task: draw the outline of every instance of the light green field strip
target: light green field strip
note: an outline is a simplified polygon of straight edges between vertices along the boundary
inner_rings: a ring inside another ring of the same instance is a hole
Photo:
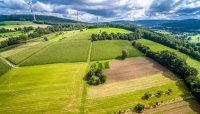
[[[139,42],[143,44],[144,45],[148,46],[151,50],[155,51],[155,52],[164,50],[168,50],[175,53],[184,60],[186,61],[188,57],[187,55],[182,53],[177,50],[167,47],[158,43],[148,40],[145,39],[141,39],[136,41]]]
[[[11,56],[27,49],[28,49],[32,48],[36,45],[40,43],[41,42],[29,42],[25,44],[17,47],[10,50],[5,51],[0,53],[1,56],[6,58],[7,57]]]
[[[11,70],[7,73],[0,77],[0,113],[5,114],[11,114],[15,111],[15,114],[26,114],[47,113],[58,113],[56,114],[64,113],[68,114],[75,113],[79,113],[80,111],[81,100],[83,88],[83,81],[82,79],[86,72],[87,64],[85,63],[79,63],[75,64],[63,64],[43,65],[39,66],[23,67],[16,69]]]
[[[169,78],[170,77],[165,77],[162,73],[158,73],[160,74],[157,74],[150,76],[139,78],[134,79],[126,81],[116,82],[112,83],[108,83],[103,85],[91,87],[89,89],[88,95],[88,99],[94,99],[104,97],[116,95],[128,93],[133,92],[139,90],[143,90],[154,87],[159,86],[161,86],[169,83],[173,83],[175,81]],[[171,77],[173,77],[172,75]]]
[[[87,40],[83,40],[81,41],[68,41],[54,42],[50,45],[41,50],[30,57],[26,60],[21,63],[20,66],[25,66],[38,65],[45,64],[60,63],[77,62],[86,62],[87,60],[88,55],[91,41]]]
[[[32,26],[36,28],[39,27],[43,28],[48,26],[50,25],[42,24],[36,24],[30,21],[2,21],[4,22],[0,22],[0,28],[15,29],[13,28],[24,27]],[[5,25],[2,25],[3,24]]]
[[[143,56],[143,54],[135,48],[133,47],[129,41],[119,40],[105,40],[103,41],[97,41],[93,42],[93,44],[91,58],[92,61],[105,60],[112,59],[116,59],[121,57],[122,50],[125,49],[127,50],[129,54],[128,56],[131,57],[136,57]]]
[[[86,32],[93,33],[107,32],[108,34],[113,33],[130,33],[132,32],[124,29],[116,28],[96,28],[94,29],[87,29]]]
[[[187,89],[181,81],[177,81],[179,82],[173,82],[165,85],[154,87],[148,89],[135,91],[130,93],[118,95],[112,95],[114,96],[100,98],[94,99],[87,99],[85,110],[86,110],[87,114],[95,114],[110,113],[114,113],[115,111],[131,109],[138,103],[141,103],[147,106],[149,103],[158,101],[159,102],[163,101],[164,102],[174,99],[184,97],[191,96],[191,95],[187,90]],[[142,100],[141,98],[144,94],[146,92],[155,93],[159,90],[167,91],[169,88],[173,90],[172,94],[171,95],[167,95],[165,94],[162,96],[158,98],[156,97],[151,98],[148,100]]]
[[[199,77],[200,79],[200,61],[198,61],[192,58],[187,55],[180,52],[176,50],[165,46],[149,40],[143,39],[141,39],[139,40],[136,41],[142,43],[142,44],[147,46],[151,48],[150,49],[156,52],[157,51],[159,51],[168,50],[177,54],[178,56],[179,57],[185,60],[189,66],[196,68],[199,72],[198,78]]]
[[[24,61],[30,57],[35,54],[39,51],[46,47],[46,46],[50,45],[50,42],[43,42],[45,43],[40,43],[28,49],[26,49],[10,56],[6,58],[8,59],[8,60],[17,65]]]

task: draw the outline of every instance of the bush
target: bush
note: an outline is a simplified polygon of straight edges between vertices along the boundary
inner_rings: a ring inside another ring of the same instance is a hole
[[[122,59],[126,59],[128,56],[128,51],[126,50],[122,50]]]
[[[152,94],[148,92],[143,95],[145,96],[142,96],[143,101],[144,100],[148,100],[152,95]]]
[[[105,62],[105,69],[109,69],[110,67],[109,62]]]
[[[135,112],[140,113],[144,110],[145,106],[144,105],[139,103],[140,104],[137,104],[134,108]]]
[[[42,38],[45,40],[43,41],[48,41],[48,38],[46,37]]]
[[[98,64],[99,69],[103,69],[103,64],[101,63]]]

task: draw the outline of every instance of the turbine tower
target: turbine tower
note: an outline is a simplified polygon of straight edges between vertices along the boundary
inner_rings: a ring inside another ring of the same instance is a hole
[[[97,25],[99,21],[99,17],[97,15]]]
[[[77,10],[77,23],[79,20],[79,12]]]
[[[36,20],[35,13],[34,15],[32,4],[33,6],[32,1],[33,0],[31,0],[26,4],[30,7],[31,13],[33,16],[35,22]]]

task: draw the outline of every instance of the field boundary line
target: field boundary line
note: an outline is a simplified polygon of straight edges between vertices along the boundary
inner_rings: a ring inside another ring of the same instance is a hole
[[[26,58],[20,62],[19,61],[19,65],[23,63],[27,60],[34,55],[38,53],[42,50],[46,48],[52,44],[54,43],[52,42],[48,44],[35,52],[30,55]]]
[[[80,114],[84,114],[85,112],[85,105],[87,94],[87,86],[86,82],[83,82],[83,86],[82,84],[83,88],[82,95],[80,109]]]
[[[8,64],[10,67],[15,68],[19,68],[19,67],[8,60],[0,56],[0,59]]]

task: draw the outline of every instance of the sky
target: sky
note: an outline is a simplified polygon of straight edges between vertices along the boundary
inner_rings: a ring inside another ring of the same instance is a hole
[[[196,18],[200,19],[200,0],[33,0],[32,3],[33,12],[37,15],[49,15],[72,19],[77,20],[77,11],[79,15],[79,21],[88,22],[95,22],[98,16],[100,22],[110,21],[125,20],[140,20],[167,19],[167,20],[171,19],[175,20],[186,19],[191,19]],[[31,14],[30,8],[27,4],[31,0],[0,0],[0,14]]]

